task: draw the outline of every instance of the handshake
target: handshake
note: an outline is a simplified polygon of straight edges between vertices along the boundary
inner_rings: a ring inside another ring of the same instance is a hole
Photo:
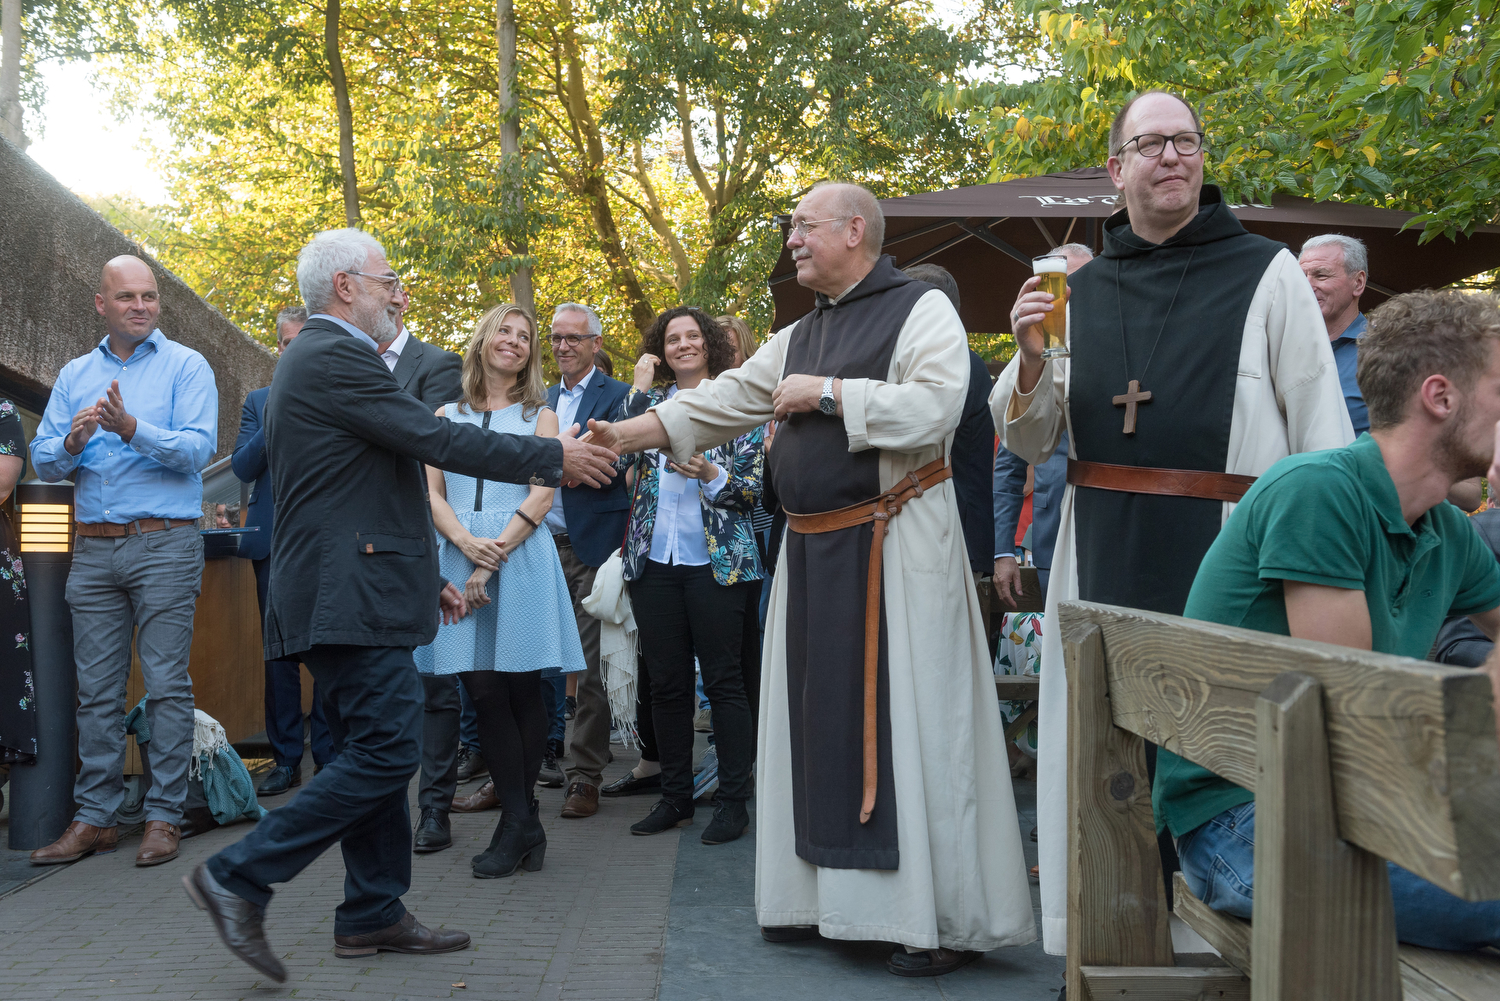
[[[560,433],[559,438],[564,448],[562,485],[569,487],[587,485],[597,488],[605,487],[617,475],[615,464],[621,454],[640,449],[626,447],[625,436],[621,433],[632,421],[620,426],[606,421],[589,420],[589,429],[580,435],[580,426],[575,424]],[[661,426],[653,417],[651,422]]]

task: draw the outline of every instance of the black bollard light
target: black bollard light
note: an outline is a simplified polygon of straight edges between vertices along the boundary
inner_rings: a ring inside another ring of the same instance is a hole
[[[16,485],[15,500],[22,558],[26,573],[31,625],[31,647],[38,730],[36,763],[11,766],[9,847],[14,850],[32,850],[46,846],[60,837],[74,816],[73,790],[75,773],[77,685],[71,613],[64,594],[72,559],[74,488],[70,482],[50,484],[33,480]]]

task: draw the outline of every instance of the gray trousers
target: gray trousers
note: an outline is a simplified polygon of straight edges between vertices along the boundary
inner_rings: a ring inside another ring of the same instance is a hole
[[[570,751],[571,764],[567,772],[567,782],[580,781],[597,788],[601,785],[603,769],[608,762],[611,718],[600,669],[600,622],[583,610],[581,602],[592,591],[597,569],[580,562],[570,545],[561,545],[557,548],[568,585],[587,668],[580,678],[577,691],[577,707]]]
[[[124,718],[133,631],[147,693],[146,707],[151,730],[150,753],[152,784],[145,801],[145,819],[181,824],[194,729],[194,704],[188,667],[196,602],[201,586],[204,547],[195,525],[118,538],[78,537],[65,594],[72,613],[79,700],[77,720],[81,768],[75,782],[76,820],[95,826],[110,827],[122,802],[125,749]]]

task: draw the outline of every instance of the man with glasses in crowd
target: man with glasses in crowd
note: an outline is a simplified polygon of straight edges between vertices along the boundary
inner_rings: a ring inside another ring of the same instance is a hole
[[[1024,295],[1015,310],[1021,319],[1054,309],[1069,309],[1071,355],[1066,365],[1042,358],[1040,324],[1017,324],[1018,353],[998,380],[990,404],[1004,446],[1030,463],[1046,462],[1067,430],[1070,443],[1068,480],[1047,603],[1050,622],[1060,601],[1086,600],[1181,614],[1199,564],[1237,500],[1260,473],[1288,454],[1346,445],[1354,438],[1322,314],[1296,259],[1283,245],[1244,231],[1215,186],[1204,184],[1204,133],[1195,111],[1177,95],[1152,90],[1124,104],[1111,126],[1108,170],[1126,208],[1105,222],[1103,254],[1070,277],[1069,297],[1062,303],[1037,290]],[[1043,643],[1041,680],[1038,761],[1040,873],[1045,951],[1062,955],[1066,944],[1066,684],[1058,629],[1049,629]],[[1172,853],[1170,837],[1162,837],[1163,853]]]

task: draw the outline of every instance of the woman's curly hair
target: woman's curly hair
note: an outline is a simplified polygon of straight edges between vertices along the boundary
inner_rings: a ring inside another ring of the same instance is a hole
[[[711,316],[697,307],[679,306],[663,311],[655,320],[642,337],[641,354],[651,354],[663,360],[656,368],[654,383],[661,385],[670,385],[676,382],[676,375],[666,361],[665,348],[666,329],[673,320],[685,316],[693,317],[703,335],[708,363],[708,373],[710,379],[735,366],[735,342],[731,334]]]

